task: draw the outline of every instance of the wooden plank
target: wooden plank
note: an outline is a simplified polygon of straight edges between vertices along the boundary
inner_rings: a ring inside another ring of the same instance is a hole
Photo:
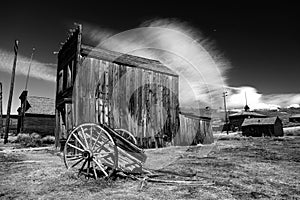
[[[106,62],[104,62],[103,77],[104,81],[103,88],[103,123],[111,125],[111,117],[113,118],[111,111],[111,99],[108,97],[112,96],[113,89],[110,89],[110,75],[111,71],[110,66],[111,68],[110,63]]]
[[[134,98],[134,106],[135,110],[134,115],[135,120],[136,136],[138,139],[140,136],[140,118],[139,120],[140,110],[138,102],[139,104],[139,77],[140,79],[139,74],[139,70],[136,68],[134,68],[135,77],[135,81],[134,85],[135,83],[134,89],[135,87]],[[139,139],[138,144],[140,141]]]
[[[149,97],[149,82],[150,84],[149,76],[149,72],[145,70],[144,72],[145,78],[145,80],[143,85],[144,103],[144,110],[146,119],[146,123],[144,132],[145,142],[146,148],[149,148],[149,131],[151,124],[150,113],[149,106],[150,108]]]
[[[152,109],[151,107],[152,115],[151,113],[152,121],[152,125],[153,133],[152,133],[154,138],[156,147],[158,147],[158,145],[156,139],[155,139],[158,132],[157,123],[157,73],[152,73],[152,84],[151,88],[152,94],[152,103],[151,101]]]
[[[161,117],[162,113],[162,94],[161,90],[162,86],[161,81],[161,74],[158,73],[157,76],[157,85],[156,89],[157,101],[157,122],[158,132],[161,139],[163,136],[162,132],[162,128],[163,128],[161,124],[162,124],[162,115]]]
[[[126,81],[126,89],[125,108],[125,115],[127,123],[127,130],[130,132],[132,132],[132,123],[130,110],[131,108],[131,104],[130,100],[132,93],[133,90],[132,85],[132,81],[133,71],[131,67],[126,67],[126,75],[125,73]]]
[[[117,86],[119,78],[119,69],[117,64],[112,63],[111,65],[112,67],[113,79],[113,83],[112,87],[113,95],[111,101],[112,99],[112,113],[114,120],[113,126],[111,127],[118,127],[120,126],[119,117],[119,112],[118,114],[119,108],[118,102],[119,94],[119,88]]]
[[[142,146],[143,142],[143,121],[142,121],[144,117],[143,114],[143,108],[142,104],[143,100],[142,95],[142,86],[141,88],[143,81],[143,71],[142,69],[138,69],[137,71],[138,75],[138,83],[137,81],[138,91],[137,100],[138,120],[139,125],[138,128],[138,133],[140,140],[140,146]]]
[[[120,128],[122,128],[128,130],[127,112],[126,111],[127,105],[126,101],[126,97],[127,89],[126,91],[127,86],[126,77],[126,66],[122,65],[120,65],[119,83],[119,87],[120,91],[119,96],[119,101],[120,109],[119,107],[120,113],[120,123],[121,121]]]

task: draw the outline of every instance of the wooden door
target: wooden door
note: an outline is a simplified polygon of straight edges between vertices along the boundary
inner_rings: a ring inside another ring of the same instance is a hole
[[[106,70],[102,75],[98,85],[97,84],[96,93],[96,108],[97,122],[100,124],[105,124],[109,125],[109,111],[110,111],[109,107],[108,90],[108,73]]]

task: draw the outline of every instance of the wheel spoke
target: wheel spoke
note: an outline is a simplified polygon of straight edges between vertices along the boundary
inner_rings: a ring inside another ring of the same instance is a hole
[[[113,153],[111,152],[105,152],[101,151],[103,152],[95,153],[93,154],[96,155],[96,156],[99,155],[107,154],[105,155]]]
[[[81,125],[82,134],[86,144],[87,149],[89,147],[86,136],[84,132],[84,129],[82,127]]]
[[[79,176],[82,170],[83,170],[85,165],[87,161],[87,159],[86,159],[83,164],[78,173],[78,177]]]
[[[92,134],[93,130],[93,126],[91,126],[90,129],[90,147],[92,147],[92,139],[93,137],[92,136],[93,132]]]
[[[107,172],[105,170],[101,165],[101,163],[100,165],[96,159],[93,159],[96,164],[97,164],[100,169],[105,175],[106,176],[108,176]]]
[[[71,155],[66,155],[67,158],[76,157],[82,156],[82,154],[69,154]]]
[[[74,167],[84,160],[84,158],[82,158],[82,159],[73,164],[70,168],[73,168]]]
[[[114,157],[112,155],[114,154],[111,152],[105,152],[103,153],[94,154],[96,157],[101,159],[102,157],[104,159],[110,157]]]
[[[86,161],[88,162],[87,167],[87,171],[88,179],[89,179],[90,165],[90,160]]]
[[[96,166],[95,162],[92,162],[94,175],[95,175],[95,179],[97,180],[98,179],[96,170]]]
[[[92,148],[93,151],[101,135],[102,131],[103,130],[101,130],[97,137],[97,138]]]
[[[80,144],[84,149],[85,151],[86,149],[86,148],[78,137],[73,133],[73,135],[75,138]]]
[[[82,156],[79,157],[78,155],[77,157],[69,158],[68,161],[73,161],[83,158]]]
[[[102,144],[100,144],[102,145],[98,147],[95,151],[96,152],[101,151],[101,150],[104,146],[106,144],[110,141],[108,140],[106,141]]]
[[[79,148],[79,147],[73,145],[69,143],[66,144],[69,145],[69,146],[74,148],[82,152],[84,152],[84,150]]]

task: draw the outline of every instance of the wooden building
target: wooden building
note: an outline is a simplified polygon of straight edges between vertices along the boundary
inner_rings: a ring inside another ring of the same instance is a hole
[[[16,134],[17,132],[17,131],[18,115],[16,114],[10,114],[10,121],[9,128],[9,132]],[[2,117],[2,130],[3,128],[2,133],[0,129],[0,133],[3,134],[4,137],[6,123],[6,119],[7,115],[5,114],[3,114]]]
[[[232,131],[241,131],[242,125],[245,119],[258,118],[265,118],[268,116],[261,114],[251,111],[250,112],[250,108],[247,106],[249,105],[245,105],[244,110],[240,112],[231,114],[228,116],[229,122],[228,126],[226,127],[225,125],[223,129],[228,130],[225,128],[227,128]]]
[[[174,138],[174,145],[179,145],[177,146],[185,145],[183,146],[202,144],[209,144],[213,143],[214,139],[213,138],[213,134],[211,124],[211,114],[210,110],[202,109],[196,109],[198,110],[190,109],[186,109],[181,108],[179,117],[180,119],[180,132]]]
[[[296,114],[289,117],[289,122],[298,123],[300,123],[300,114]]]
[[[242,134],[245,136],[261,137],[264,136],[283,136],[283,127],[281,119],[278,117],[270,117],[268,118],[259,118],[249,119],[245,119],[242,125]]]
[[[18,110],[19,113],[18,118],[17,133],[23,132],[24,133],[31,133],[35,132],[41,135],[41,136],[52,135],[54,136],[55,128],[55,103],[54,99],[43,97],[32,96],[28,96],[25,104],[25,97],[27,91],[23,91],[20,97],[21,105]],[[21,108],[25,108],[25,114],[23,115]]]
[[[68,38],[61,48],[58,54],[56,105],[56,145],[59,146],[59,142],[66,139],[70,130],[74,127],[86,122],[99,123],[104,123],[113,128],[120,128],[128,130],[136,137],[139,146],[146,148],[159,147],[164,147],[166,143],[170,143],[178,145],[182,144],[180,140],[174,141],[175,135],[182,134],[179,127],[180,123],[178,93],[178,86],[179,76],[171,70],[158,61],[93,47],[87,44],[82,36],[82,29],[80,24]]]

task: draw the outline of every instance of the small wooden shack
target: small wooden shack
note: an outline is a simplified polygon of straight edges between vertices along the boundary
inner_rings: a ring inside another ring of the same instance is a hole
[[[25,96],[28,91],[23,91],[20,97],[21,105],[18,110],[19,113],[18,118],[17,133],[23,132],[26,133],[31,133],[35,132],[43,136],[50,135],[54,136],[55,128],[55,103],[54,99],[43,97],[34,96],[30,96],[26,97],[27,100],[25,104]],[[26,107],[24,115],[21,108]]]
[[[245,119],[242,125],[242,134],[245,136],[259,137],[266,136],[283,136],[283,127],[281,119],[278,117],[271,117],[267,118],[261,118]]]
[[[63,141],[68,137],[68,133],[74,127],[86,122],[99,123],[104,123],[113,128],[120,128],[128,130],[136,137],[139,146],[144,148],[163,147],[168,143],[179,145],[186,144],[179,139],[173,140],[180,134],[187,134],[185,131],[181,132],[179,126],[182,117],[179,116],[179,107],[178,92],[179,76],[174,72],[162,64],[158,61],[116,52],[94,47],[86,43],[82,35],[82,28],[79,24],[63,45],[58,54],[57,80],[56,103],[56,145],[59,146],[59,141]]]
[[[298,123],[300,123],[300,114],[296,114],[289,117],[289,122]]]
[[[180,134],[177,134],[174,138],[174,145],[183,146],[202,144],[209,144],[213,143],[214,139],[213,138],[213,134],[211,124],[211,114],[210,110],[204,109],[191,109],[181,108],[179,117],[180,119]]]

